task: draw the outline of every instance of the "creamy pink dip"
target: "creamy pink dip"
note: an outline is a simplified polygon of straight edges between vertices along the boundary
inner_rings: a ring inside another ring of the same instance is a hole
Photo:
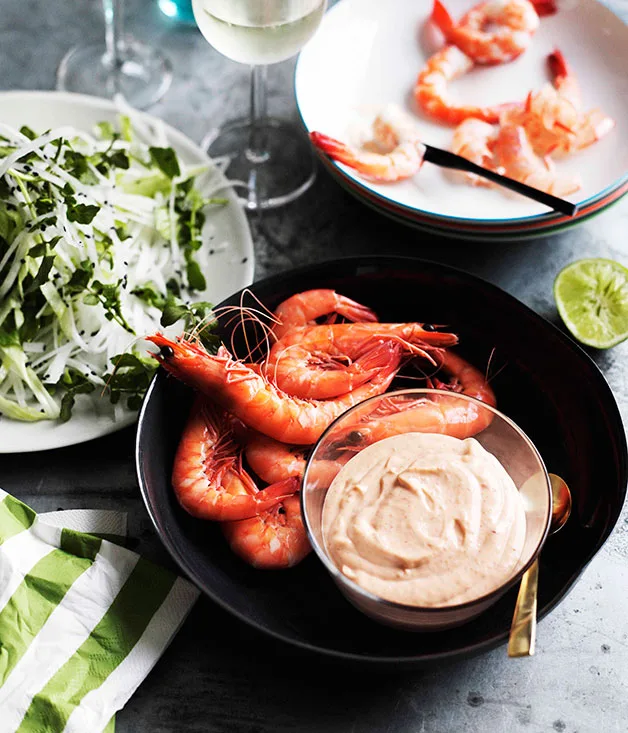
[[[473,438],[462,440],[444,435],[420,433],[408,433],[385,439],[366,448],[351,459],[335,477],[328,491],[323,508],[323,538],[329,556],[342,573],[361,587],[382,598],[411,606],[438,606],[459,604],[479,597],[497,588],[511,576],[521,555],[525,537],[525,510],[517,487],[497,458],[486,450]]]

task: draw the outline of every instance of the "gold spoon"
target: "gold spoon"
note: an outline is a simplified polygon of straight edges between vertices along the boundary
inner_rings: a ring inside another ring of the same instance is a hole
[[[535,650],[537,606],[538,570],[538,558],[522,576],[511,627],[508,646],[508,657],[521,657],[533,655]],[[554,534],[564,526],[570,516],[572,505],[571,493],[565,481],[557,475],[549,473],[552,492],[552,514],[550,528],[550,534]]]

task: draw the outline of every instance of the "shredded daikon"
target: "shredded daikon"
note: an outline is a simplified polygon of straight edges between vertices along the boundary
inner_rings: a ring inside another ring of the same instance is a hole
[[[225,198],[205,198],[195,186],[197,177],[212,171],[206,167],[185,168],[169,146],[163,128],[129,116],[120,116],[118,130],[110,123],[99,123],[94,136],[67,126],[38,135],[25,126],[19,130],[0,124],[0,413],[17,420],[68,419],[76,396],[108,387],[112,404],[123,403],[127,409],[137,409],[156,366],[138,338],[162,326],[188,326],[207,315],[212,305],[193,300],[207,288],[203,273],[209,269],[208,252],[200,243],[211,235],[211,210],[228,202]],[[225,185],[207,183],[212,195]]]

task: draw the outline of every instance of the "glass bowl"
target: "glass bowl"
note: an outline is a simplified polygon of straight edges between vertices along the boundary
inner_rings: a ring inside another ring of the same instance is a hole
[[[336,419],[323,434],[314,447],[307,462],[301,493],[301,507],[306,530],[315,552],[341,591],[354,606],[371,618],[384,624],[408,630],[421,631],[437,630],[461,624],[479,615],[511,588],[537,557],[547,536],[551,518],[552,497],[550,480],[542,459],[532,442],[515,423],[496,409],[470,397],[452,392],[432,389],[409,389],[376,396],[356,405]],[[383,437],[406,432],[444,433],[444,428],[426,422],[418,429],[415,422],[410,429],[407,420],[391,428],[389,417],[423,403],[427,405],[426,411],[444,408],[449,412],[448,434],[458,438],[473,437],[502,464],[522,495],[526,519],[525,539],[519,560],[506,581],[491,591],[466,602],[453,605],[423,606],[407,605],[385,599],[364,589],[340,571],[331,558],[325,545],[322,528],[323,508],[328,489],[343,465],[355,454]]]

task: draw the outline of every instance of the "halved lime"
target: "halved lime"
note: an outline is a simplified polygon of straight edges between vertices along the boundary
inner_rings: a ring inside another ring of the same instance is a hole
[[[565,267],[557,276],[554,283],[554,295],[558,310],[566,326],[576,339],[586,345],[601,349],[606,349],[616,345],[628,338],[628,269],[618,262],[608,259],[595,258],[579,260]]]

